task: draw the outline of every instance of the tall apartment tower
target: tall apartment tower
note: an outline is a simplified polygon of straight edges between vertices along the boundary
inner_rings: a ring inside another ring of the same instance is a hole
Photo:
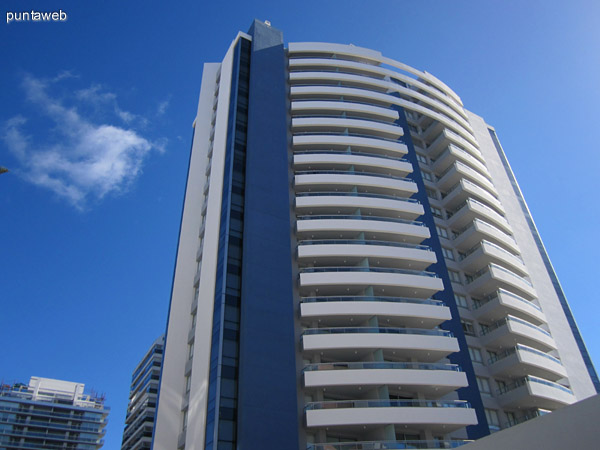
[[[0,385],[0,450],[33,449],[55,449],[96,450],[102,447],[109,408],[104,405],[104,398],[97,395],[84,393],[85,384],[37,377],[31,377],[29,384],[17,383]]]
[[[460,98],[438,78],[365,48],[325,43],[283,43],[282,32],[256,20],[247,34],[239,32],[221,63],[205,64],[194,133],[170,309],[154,441],[154,449],[274,449],[349,450],[407,448],[451,448],[597,393],[599,382],[555,274],[493,128],[480,117],[464,109]]]
[[[133,371],[127,412],[121,450],[142,450],[151,448],[154,425],[160,375],[163,360],[164,344],[164,335],[161,335],[153,344]]]

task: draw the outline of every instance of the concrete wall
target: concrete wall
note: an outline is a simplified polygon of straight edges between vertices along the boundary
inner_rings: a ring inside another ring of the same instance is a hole
[[[549,414],[529,421],[499,432],[462,447],[465,450],[499,450],[542,449],[546,450],[561,449],[596,449],[600,446],[597,434],[597,419],[600,412],[600,394],[592,397]]]

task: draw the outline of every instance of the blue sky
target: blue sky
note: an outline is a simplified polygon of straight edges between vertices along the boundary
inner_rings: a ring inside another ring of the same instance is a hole
[[[600,167],[596,124],[600,115],[600,33],[597,27],[600,3],[592,0],[556,1],[331,0],[227,2],[185,1],[175,2],[35,0],[4,0],[0,34],[0,164],[11,170],[0,177],[0,302],[0,336],[5,344],[0,366],[0,379],[26,381],[33,375],[79,381],[105,394],[112,409],[105,448],[119,449],[132,368],[165,326],[191,134],[204,62],[219,61],[238,30],[246,31],[254,18],[267,19],[284,32],[285,41],[331,41],[369,47],[439,77],[459,94],[467,107],[495,127],[517,177],[564,288],[594,362],[600,361],[600,339],[596,331],[600,307],[590,288],[598,275],[599,220],[596,182]],[[50,11],[62,9],[69,15],[66,23],[5,23],[5,12],[31,10]]]

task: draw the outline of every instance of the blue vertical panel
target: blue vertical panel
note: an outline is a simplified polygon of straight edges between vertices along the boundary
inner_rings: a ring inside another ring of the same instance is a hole
[[[251,45],[247,39],[241,38],[235,46],[228,120],[226,144],[216,273],[208,392],[205,449],[232,450],[236,448],[237,410],[237,388],[239,361],[239,333],[241,289],[245,169],[246,140],[249,84],[250,49]]]
[[[410,134],[407,119],[403,108],[398,106],[396,108],[399,112],[399,119],[397,123],[405,130],[404,141],[408,148],[407,158],[415,169],[411,177],[418,187],[418,192],[412,196],[422,204],[425,211],[423,216],[419,219],[429,228],[431,237],[423,242],[423,245],[429,245],[435,253],[438,262],[430,266],[427,270],[434,272],[443,280],[444,290],[437,293],[433,298],[442,301],[450,308],[452,319],[443,323],[440,327],[452,332],[458,341],[460,350],[450,355],[449,359],[451,363],[459,365],[466,374],[469,386],[456,390],[460,399],[468,401],[475,410],[479,424],[466,427],[469,439],[478,439],[490,434],[480,393],[478,389],[474,369],[468,350],[466,339],[461,323],[459,313],[444,257],[442,253],[442,247],[437,233],[434,219],[426,192],[424,183]]]
[[[252,43],[247,143],[240,335],[238,418],[238,449],[298,449],[298,423],[294,323],[290,209],[289,163],[288,158],[286,60],[282,33],[256,20],[249,31],[252,36]]]
[[[577,345],[592,382],[597,393],[600,393],[600,381],[575,320],[563,290],[558,279],[534,222],[516,180],[505,154],[494,130],[488,127],[491,137],[518,201],[536,245],[552,283]]]

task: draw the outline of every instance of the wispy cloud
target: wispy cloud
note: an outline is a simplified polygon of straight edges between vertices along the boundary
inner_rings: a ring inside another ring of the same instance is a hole
[[[157,107],[156,114],[159,117],[164,115],[166,111],[169,106],[171,99],[170,95],[167,99],[159,103]]]
[[[48,189],[67,200],[78,209],[85,209],[91,199],[101,199],[110,194],[117,194],[126,190],[140,173],[144,160],[153,149],[163,152],[165,144],[163,140],[153,142],[132,129],[106,123],[98,124],[83,116],[75,105],[66,106],[68,102],[64,99],[51,95],[52,84],[62,79],[72,77],[71,73],[64,73],[51,80],[38,79],[30,75],[25,76],[22,86],[28,100],[44,115],[54,122],[52,139],[43,139],[52,144],[36,145],[33,136],[24,131],[28,121],[22,116],[16,116],[4,123],[2,137],[7,147],[17,159],[21,166],[19,171],[23,178],[37,185]],[[116,95],[96,85],[77,91],[74,96],[76,103],[86,101],[112,109],[115,115],[128,125],[134,121],[143,122],[141,117],[120,109],[116,101]]]

